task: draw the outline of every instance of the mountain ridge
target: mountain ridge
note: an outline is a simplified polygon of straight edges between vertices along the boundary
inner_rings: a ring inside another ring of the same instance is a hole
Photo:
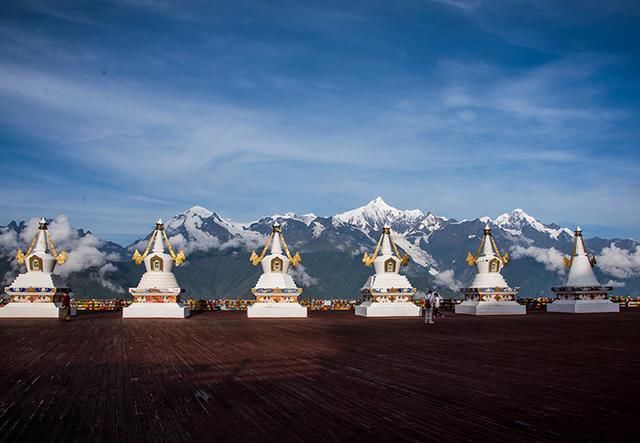
[[[250,251],[262,249],[274,221],[280,222],[290,247],[301,252],[304,261],[295,278],[307,284],[305,293],[310,296],[354,298],[370,271],[362,265],[360,259],[365,251],[372,252],[383,225],[390,225],[399,248],[408,253],[413,259],[404,271],[420,290],[435,286],[448,295],[457,294],[456,287],[471,282],[474,272],[464,261],[467,252],[477,249],[485,223],[491,223],[499,248],[504,252],[510,251],[513,259],[503,272],[511,285],[522,287],[523,296],[549,295],[549,287],[562,283],[563,273],[561,256],[570,252],[573,230],[553,224],[544,224],[519,207],[493,218],[485,216],[460,221],[417,209],[401,210],[387,204],[380,196],[362,206],[330,217],[288,212],[263,217],[247,223],[240,223],[219,216],[215,211],[196,205],[170,218],[164,226],[175,250],[183,249],[188,258],[184,266],[176,269],[177,278],[188,291],[210,296],[232,293],[238,296],[247,296],[260,271],[249,265],[247,257]],[[60,240],[63,246],[67,241],[72,248],[84,237],[95,238],[90,263],[97,264],[67,274],[76,283],[80,282],[82,271],[97,276],[94,280],[105,289],[119,288],[123,291],[136,284],[142,270],[132,265],[129,258],[135,248],[144,249],[149,234],[124,247],[98,239],[88,231],[76,230],[76,236],[67,233],[73,230],[65,216],[55,220],[51,228],[67,235]],[[632,293],[639,293],[640,261],[636,264],[636,254],[640,257],[639,243],[631,239],[602,239],[587,239],[587,244],[603,263],[595,270],[602,283],[612,282]],[[12,223],[0,228],[0,268],[5,281],[17,270],[5,245],[24,244],[25,231],[31,222]],[[69,252],[79,261],[83,250]],[[12,232],[15,238],[11,241],[2,240]]]

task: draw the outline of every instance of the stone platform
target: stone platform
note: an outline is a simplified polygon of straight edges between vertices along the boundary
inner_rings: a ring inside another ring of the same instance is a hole
[[[464,302],[455,306],[455,314],[472,315],[526,315],[526,306],[521,305],[514,301],[464,301]]]
[[[558,300],[546,305],[547,312],[570,313],[574,313],[578,314],[583,313],[615,313],[619,312],[620,308],[618,304],[606,299],[602,300]]]
[[[416,317],[421,315],[421,309],[412,302],[384,302],[366,301],[355,307],[355,314],[359,316],[368,317]]]
[[[11,302],[0,309],[0,318],[60,318],[61,308],[55,303],[19,303]],[[76,315],[76,308],[72,306],[70,312],[71,317]]]
[[[307,318],[307,309],[298,303],[257,302],[248,307],[247,312],[247,318]]]
[[[122,318],[186,318],[190,316],[190,310],[188,306],[185,306],[179,303],[133,303],[127,307],[123,308]]]

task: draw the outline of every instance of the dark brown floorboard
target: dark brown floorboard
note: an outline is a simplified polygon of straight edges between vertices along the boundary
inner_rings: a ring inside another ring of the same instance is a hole
[[[0,320],[0,441],[202,441],[316,441],[320,440],[413,441],[640,441],[640,310],[630,310],[617,314],[571,315],[536,312],[523,317],[478,318],[449,315],[431,327],[416,319],[361,319],[348,312],[311,312],[309,319],[247,320],[243,312],[216,312],[200,314],[186,320],[122,320],[119,313],[85,313],[68,323],[51,320]]]

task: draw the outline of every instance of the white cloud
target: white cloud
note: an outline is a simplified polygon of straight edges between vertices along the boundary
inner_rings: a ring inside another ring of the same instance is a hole
[[[227,242],[222,242],[216,237],[200,230],[196,238],[187,239],[181,234],[177,234],[168,238],[172,246],[176,251],[182,249],[187,254],[200,251],[204,252],[215,249],[223,251],[229,249],[242,248],[247,251],[252,251],[263,246],[265,241],[263,237],[256,233],[249,233],[245,236],[238,236],[230,238]],[[136,242],[135,248],[142,252],[146,247],[148,240]]]
[[[0,229],[0,256],[5,257],[11,257],[16,253],[19,246],[17,232],[7,227]]]
[[[563,262],[564,255],[561,252],[554,248],[543,248],[532,246],[527,247],[519,246],[514,246],[511,250],[511,257],[515,259],[530,257],[538,262],[543,264],[547,270],[556,272],[562,274],[566,271]]]
[[[436,286],[441,287],[445,287],[452,290],[452,291],[456,291],[463,286],[463,283],[456,279],[454,273],[453,269],[447,269],[449,270],[442,271],[435,275],[434,282]]]
[[[122,294],[126,291],[123,287],[106,278],[106,274],[118,271],[117,267],[111,263],[107,263],[98,269],[98,280],[103,286],[112,291],[116,293]]]
[[[360,246],[360,247],[351,251],[351,253],[350,253],[352,258],[357,256],[361,256],[366,252],[368,251],[368,248],[364,246]]]
[[[625,279],[640,276],[640,246],[636,247],[635,251],[631,251],[619,248],[615,243],[611,243],[610,246],[604,248],[601,253],[597,258],[597,266],[604,272],[617,278]]]
[[[305,268],[303,265],[299,265],[294,268],[290,268],[290,273],[296,282],[298,284],[304,287],[312,286],[318,283],[318,280],[307,273]]]
[[[611,286],[615,288],[621,288],[626,286],[626,284],[627,283],[614,280],[609,280],[606,284],[605,282],[605,286]]]

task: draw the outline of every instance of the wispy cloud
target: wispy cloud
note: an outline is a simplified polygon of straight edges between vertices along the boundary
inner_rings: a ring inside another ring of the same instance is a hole
[[[640,246],[636,247],[635,251],[631,251],[618,247],[614,242],[609,246],[604,248],[601,253],[597,258],[597,266],[605,273],[620,279],[626,279],[640,276]]]
[[[36,29],[20,21],[0,21],[0,132],[4,149],[11,149],[9,168],[24,177],[37,168],[42,181],[34,185],[0,177],[0,184],[8,190],[0,198],[11,218],[61,207],[100,233],[144,229],[144,223],[126,227],[119,214],[126,212],[154,219],[198,203],[242,219],[284,211],[334,213],[370,199],[373,189],[379,189],[401,206],[418,206],[461,219],[523,206],[550,222],[633,226],[640,218],[640,209],[629,203],[639,188],[637,177],[640,163],[634,149],[636,109],[616,103],[601,76],[626,64],[625,58],[588,47],[545,56],[505,46],[474,25],[489,10],[502,7],[492,2],[446,0],[410,5],[411,13],[424,19],[414,23],[398,8],[391,16],[370,8],[297,5],[280,14],[252,1],[211,14],[205,5],[179,5],[153,1],[104,3],[112,15],[99,16],[89,8],[52,7],[44,2],[25,3],[31,20],[42,20]],[[460,12],[453,21],[464,44],[451,37],[442,49],[427,43],[415,46],[412,41],[432,41],[425,37],[446,6]],[[182,16],[173,17],[174,9],[212,22],[184,24]],[[575,196],[597,203],[601,211],[592,211]],[[67,33],[50,24],[68,17]],[[482,37],[482,51],[471,43]],[[165,27],[180,38],[167,37]],[[476,194],[494,196],[490,199],[477,199]],[[131,10],[141,20],[134,25]],[[621,216],[610,220],[613,209]]]

